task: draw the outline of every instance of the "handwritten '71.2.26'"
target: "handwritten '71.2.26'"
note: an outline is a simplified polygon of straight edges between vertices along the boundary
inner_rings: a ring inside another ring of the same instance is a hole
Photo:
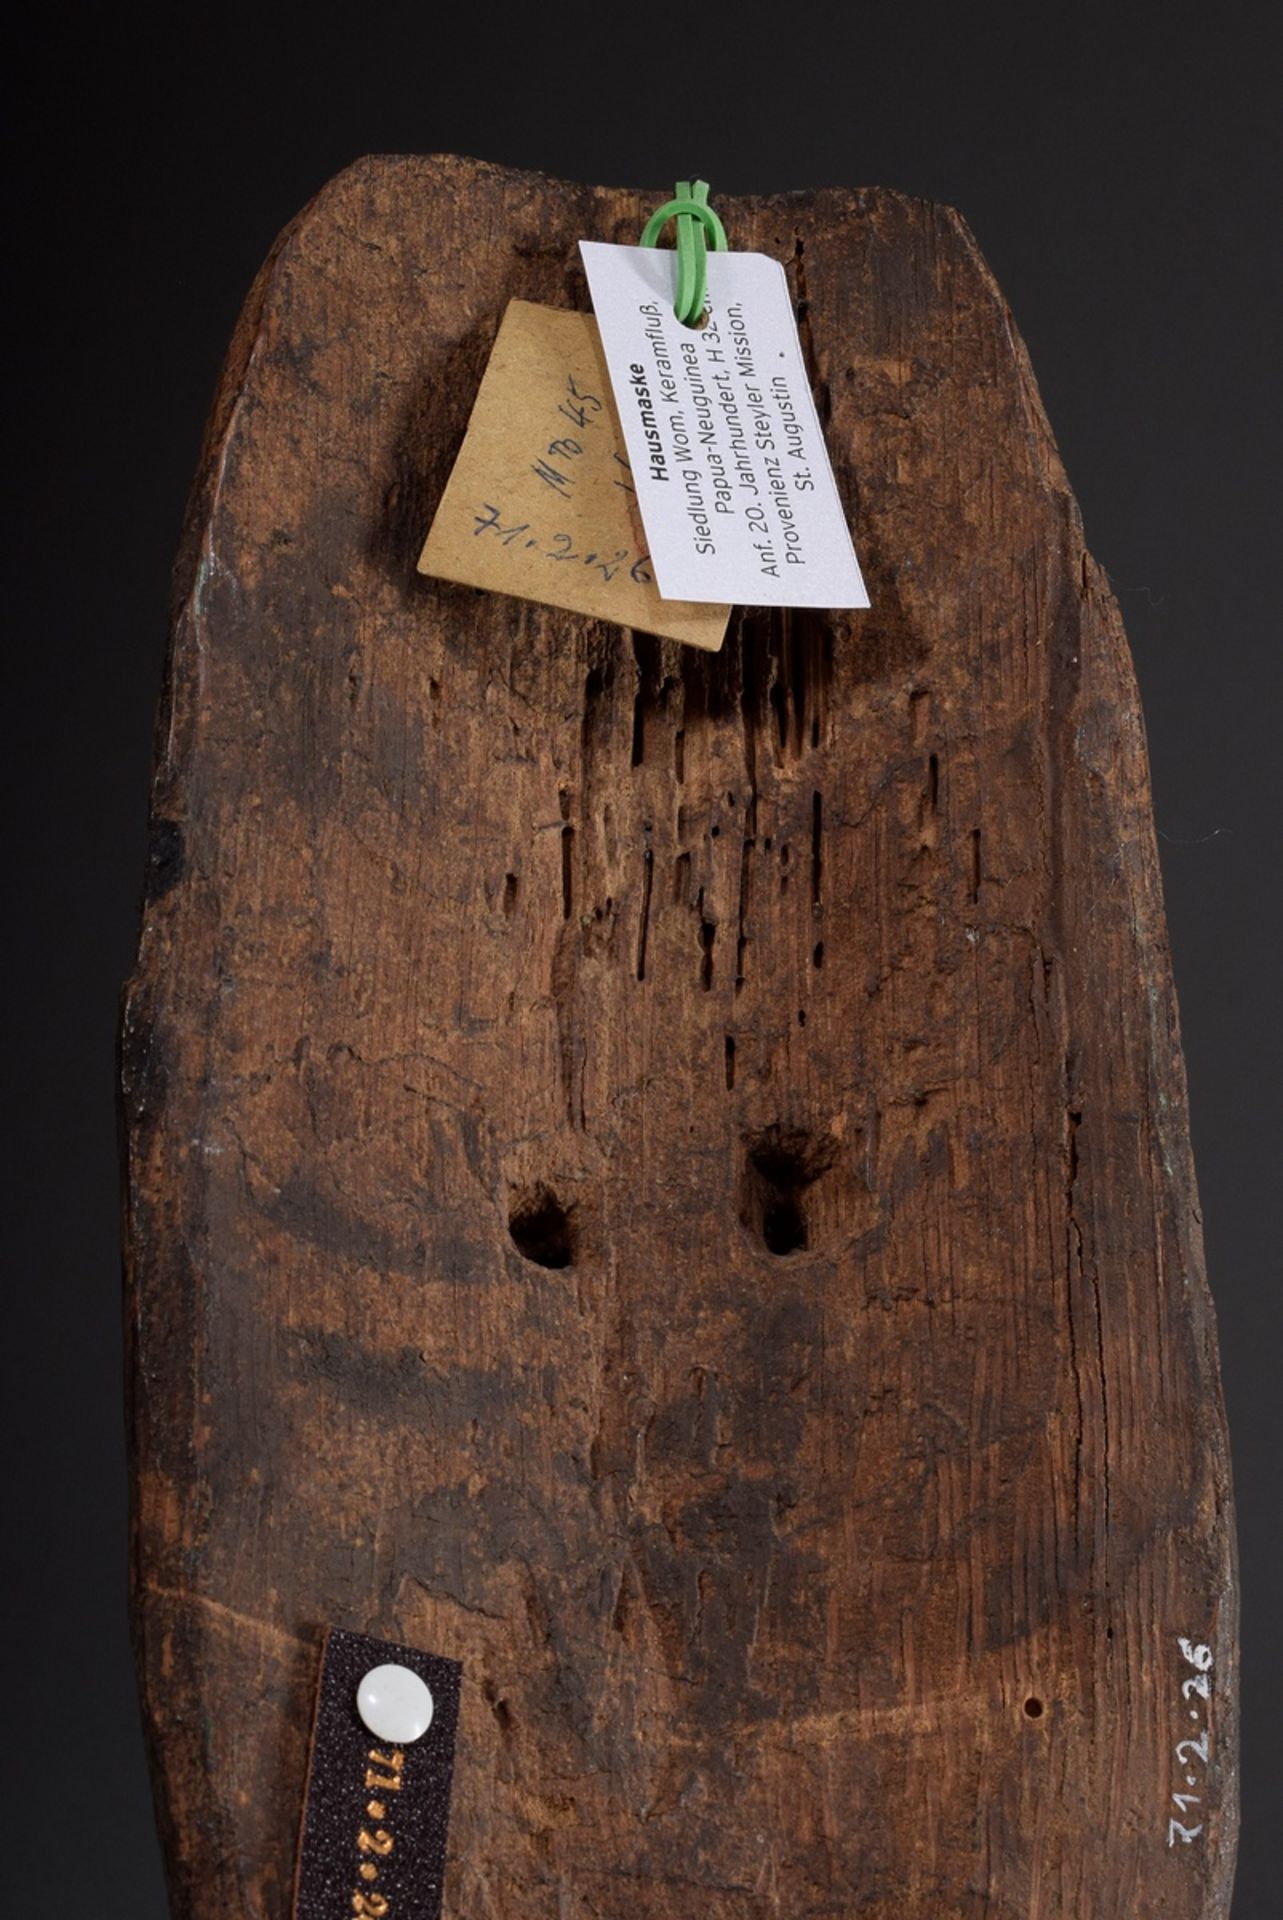
[[[523,549],[538,552],[551,561],[574,563],[598,570],[607,583],[613,582],[625,569],[629,579],[639,585],[650,585],[653,578],[648,554],[638,554],[627,548],[619,549],[608,555],[577,549],[571,535],[560,531],[543,537],[529,522],[503,526],[500,507],[490,503],[483,503],[479,512],[474,515],[474,538],[491,531],[503,545],[512,546],[519,543]]]
[[[1183,1635],[1177,1642],[1183,1660],[1195,1670],[1181,1681],[1180,1693],[1189,1719],[1200,1730],[1176,1742],[1174,1759],[1183,1776],[1183,1785],[1187,1790],[1202,1786],[1210,1758],[1210,1728],[1213,1654],[1210,1646],[1202,1643],[1196,1645]],[[1203,1806],[1203,1796],[1201,1792],[1172,1791],[1171,1798],[1181,1817],[1168,1817],[1168,1846],[1192,1843],[1205,1829],[1200,1816],[1194,1825],[1188,1824],[1190,1808]]]

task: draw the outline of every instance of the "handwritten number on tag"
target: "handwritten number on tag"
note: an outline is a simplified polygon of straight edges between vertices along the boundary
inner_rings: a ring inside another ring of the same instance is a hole
[[[492,531],[500,544],[507,546],[519,541],[526,549],[539,551],[547,559],[559,562],[578,562],[601,573],[603,579],[608,585],[626,565],[630,578],[635,584],[650,585],[653,578],[649,554],[644,553],[630,558],[630,549],[622,548],[604,556],[595,550],[584,553],[576,548],[573,536],[564,532],[551,533],[545,540],[539,537],[527,521],[504,526],[499,507],[493,503],[485,503],[473,516],[473,538]]]
[[[561,402],[558,409],[576,425],[582,429],[593,423],[590,416],[601,413],[603,403],[599,396],[579,390],[573,374],[567,374],[567,398]]]
[[[583,443],[572,437],[564,436],[547,443],[546,457],[532,463],[532,472],[563,498],[568,498],[573,485],[573,473],[561,471],[561,467],[571,467],[585,451]],[[573,374],[567,374],[567,396],[559,403],[558,410],[582,430],[593,424],[593,415],[602,411],[601,398],[578,388]],[[562,464],[554,467],[550,462],[554,460]]]

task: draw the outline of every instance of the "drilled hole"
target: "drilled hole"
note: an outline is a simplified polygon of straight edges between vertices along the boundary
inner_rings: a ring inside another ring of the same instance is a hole
[[[572,1265],[574,1242],[571,1213],[561,1205],[551,1191],[542,1185],[515,1196],[509,1214],[509,1230],[512,1241],[524,1258],[545,1268],[558,1269]]]
[[[1036,1697],[1031,1696],[1024,1702],[1024,1711],[1027,1717],[1034,1719],[1041,1717],[1044,1711],[1044,1706],[1042,1701]]]
[[[816,1141],[808,1135],[775,1127],[747,1142],[741,1189],[741,1220],[772,1255],[784,1256],[811,1246],[814,1237],[808,1214],[813,1209],[815,1184],[833,1164],[835,1148],[831,1140]]]

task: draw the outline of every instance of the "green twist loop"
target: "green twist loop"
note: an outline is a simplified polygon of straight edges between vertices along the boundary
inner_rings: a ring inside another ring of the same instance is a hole
[[[718,215],[708,204],[709,183],[678,181],[674,198],[665,203],[652,214],[643,231],[640,242],[642,247],[655,248],[661,231],[670,219],[676,218],[678,267],[674,311],[676,319],[685,325],[697,326],[703,316],[706,296],[707,239],[711,238],[714,251],[728,251],[726,234]]]

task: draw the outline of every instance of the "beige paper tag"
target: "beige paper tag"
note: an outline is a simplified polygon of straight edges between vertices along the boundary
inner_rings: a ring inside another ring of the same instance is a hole
[[[422,573],[576,611],[713,651],[722,645],[729,614],[727,606],[664,600],[655,585],[595,319],[587,314],[512,299],[504,315],[463,442],[417,565]]]

